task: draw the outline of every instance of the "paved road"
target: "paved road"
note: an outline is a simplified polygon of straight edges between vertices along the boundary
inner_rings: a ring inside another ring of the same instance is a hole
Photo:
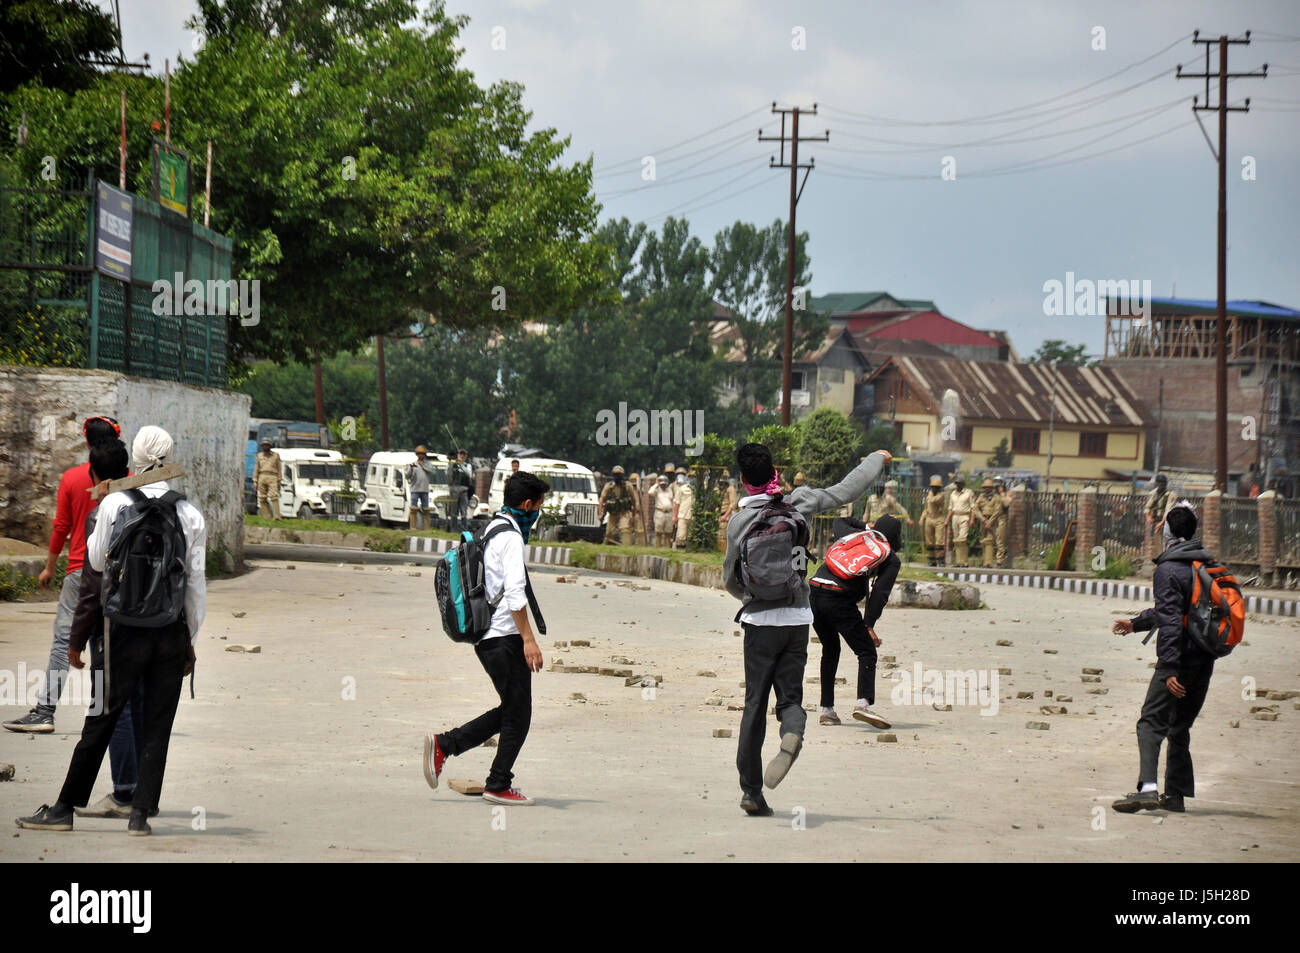
[[[197,699],[182,698],[154,837],[128,838],[123,821],[81,820],[75,833],[0,836],[2,860],[489,860],[494,859],[1147,861],[1300,861],[1300,712],[1293,703],[1244,700],[1243,678],[1276,690],[1300,689],[1300,632],[1295,621],[1252,622],[1244,647],[1220,665],[1193,737],[1199,792],[1187,815],[1114,815],[1109,800],[1131,789],[1136,771],[1134,724],[1150,673],[1152,647],[1108,634],[1112,620],[1137,606],[1071,594],[988,587],[982,611],[888,610],[877,629],[900,668],[880,676],[878,705],[895,723],[892,745],[865,724],[821,727],[810,717],[806,748],[786,781],[769,796],[777,816],[754,820],[739,812],[734,738],[714,738],[714,729],[737,729],[743,670],[730,595],[694,587],[581,572],[577,584],[559,584],[557,569],[533,573],[552,632],[541,642],[547,662],[625,667],[665,679],[653,696],[617,677],[545,671],[535,679],[533,729],[517,765],[518,783],[539,802],[501,814],[479,800],[425,786],[419,761],[422,735],[475,717],[496,700],[470,648],[449,642],[435,626],[431,568],[396,565],[419,557],[329,552],[329,563],[308,563],[296,549],[291,570],[261,550],[246,576],[212,582],[199,652]],[[15,782],[0,784],[0,823],[54,799],[80,728],[81,711],[64,706],[54,734],[33,739],[0,732],[0,760],[17,765]],[[946,713],[900,689],[918,664],[924,672],[1011,669],[1000,678],[996,715],[959,703]],[[0,603],[0,672],[44,665],[54,605]],[[450,761],[445,777],[482,780],[494,753],[486,748]],[[1278,721],[1256,721],[1251,706],[1276,704]],[[259,655],[222,652],[230,643],[259,643]],[[1104,668],[1101,683],[1082,683],[1084,666]],[[590,640],[590,647],[559,648],[555,640]],[[816,672],[821,647],[811,645],[808,675]],[[1040,714],[1042,704],[1064,704],[1067,714]],[[840,686],[836,701],[845,715],[852,699]],[[94,797],[109,790],[105,764]],[[1028,730],[1028,721],[1048,721],[1050,730]],[[1071,699],[1049,703],[1046,690]],[[851,677],[847,651],[839,673]]]

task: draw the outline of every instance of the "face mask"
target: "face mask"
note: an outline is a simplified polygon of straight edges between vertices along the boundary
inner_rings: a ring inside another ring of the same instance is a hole
[[[613,482],[616,484],[622,484],[624,480],[624,476],[620,474],[617,474],[612,477]]]
[[[540,509],[529,511],[505,505],[502,510],[514,517],[522,532],[525,544],[528,542],[532,528],[540,517]]]
[[[685,485],[687,481],[686,477],[682,475],[678,475],[677,480],[678,484]]]

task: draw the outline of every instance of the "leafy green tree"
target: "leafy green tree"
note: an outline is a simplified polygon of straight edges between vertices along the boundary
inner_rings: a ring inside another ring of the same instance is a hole
[[[784,347],[784,307],[787,270],[788,227],[778,219],[765,229],[740,221],[717,233],[710,254],[710,291],[714,299],[730,311],[740,360],[730,366],[743,404],[748,407],[770,405],[781,384],[781,360]],[[795,357],[822,342],[830,325],[826,316],[796,307],[792,314]],[[796,236],[795,286],[806,288],[811,280],[807,250],[808,233],[802,232]]]
[[[286,420],[315,420],[313,371],[311,365],[298,363],[275,364],[261,361],[251,367],[243,379],[232,383],[232,389],[248,394],[252,399],[250,416]],[[368,416],[372,421],[378,415],[377,370],[374,356],[367,353],[337,355],[322,362],[322,371],[327,418]]]
[[[99,74],[90,61],[116,55],[119,37],[113,18],[88,0],[3,0],[0,6],[0,94],[8,93],[27,83],[68,92],[86,88],[97,80]]]
[[[864,435],[861,425],[833,407],[821,407],[798,422],[800,468],[804,471],[806,481],[812,485],[822,486],[834,484],[844,477],[859,457]]]
[[[1097,362],[1090,362],[1085,354],[1086,346],[1081,344],[1077,345],[1070,345],[1060,339],[1047,339],[1041,343],[1039,347],[1030,358],[1030,363],[1050,363],[1055,362],[1063,366],[1088,366]]]
[[[494,457],[504,440],[502,433],[507,409],[499,386],[500,356],[495,336],[489,331],[456,329],[435,325],[425,329],[420,337],[386,349],[390,435],[394,447],[410,449],[423,443],[431,450],[445,452],[455,449],[454,443],[466,448],[471,456]]]
[[[783,476],[788,480],[792,479],[800,457],[800,432],[797,425],[785,426],[778,424],[771,424],[755,428],[747,437],[745,442],[761,443],[770,450],[776,469],[783,471]]]
[[[993,455],[987,458],[987,466],[992,467],[1007,468],[1012,466],[1013,458],[1013,454],[1009,445],[1008,439],[1004,436],[995,448]]]
[[[893,424],[887,421],[874,421],[867,429],[859,449],[860,454],[869,453],[879,449],[885,449],[893,455],[901,455],[905,448]]]
[[[559,160],[568,143],[549,128],[530,133],[520,86],[504,82],[482,89],[459,63],[458,35],[468,20],[447,15],[440,1],[419,12],[413,2],[231,0],[220,3],[204,1],[195,23],[207,40],[194,61],[181,63],[174,79],[174,138],[195,148],[211,137],[218,145],[213,170],[213,225],[234,238],[239,277],[262,281],[261,320],[255,327],[232,326],[234,355],[307,361],[357,347],[375,335],[407,328],[413,311],[435,315],[439,325],[460,328],[508,326],[567,312],[603,287],[602,252],[587,240],[597,220],[588,163],[565,167]]]

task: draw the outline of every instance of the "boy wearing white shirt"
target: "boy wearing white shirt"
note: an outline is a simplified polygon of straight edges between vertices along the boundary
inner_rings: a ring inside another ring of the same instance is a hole
[[[152,629],[110,622],[104,641],[108,665],[107,705],[100,714],[87,716],[61,792],[53,806],[43,805],[34,815],[15,821],[23,829],[66,831],[73,830],[73,808],[86,806],[117,719],[139,684],[143,683],[145,720],[142,746],[139,751],[139,774],[127,831],[132,835],[148,835],[147,809],[158,801],[164,773],[169,740],[184,676],[193,670],[193,645],[205,615],[205,571],[206,525],[203,517],[194,505],[181,498],[175,507],[186,545],[184,609],[173,622]],[[114,524],[119,511],[134,504],[130,491],[110,493],[98,507],[95,529],[87,541],[87,559],[93,569],[103,571],[113,538]],[[131,451],[137,474],[162,466],[172,451],[172,438],[160,427],[146,426],[137,434]],[[140,488],[139,492],[150,498],[162,497],[169,489],[163,480]]]
[[[499,733],[497,752],[485,785],[483,800],[498,804],[531,805],[534,801],[512,786],[513,766],[527,736],[531,720],[531,674],[542,671],[543,659],[528,618],[530,595],[525,563],[525,545],[550,486],[531,472],[518,471],[507,480],[504,489],[504,505],[489,527],[504,519],[512,529],[497,533],[487,543],[483,554],[485,588],[489,599],[500,597],[488,632],[475,645],[475,651],[501,699],[498,706],[464,725],[443,733],[426,735],[424,750],[424,774],[430,786],[436,788],[446,758],[472,750]]]

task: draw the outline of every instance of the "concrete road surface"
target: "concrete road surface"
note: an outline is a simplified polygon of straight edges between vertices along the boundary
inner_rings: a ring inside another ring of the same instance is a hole
[[[1199,791],[1187,814],[1115,815],[1108,803],[1133,788],[1137,766],[1134,729],[1154,647],[1109,634],[1111,621],[1140,607],[1086,596],[992,586],[983,591],[990,609],[977,611],[889,610],[876,628],[899,668],[880,672],[877,708],[894,723],[895,744],[880,741],[881,731],[848,720],[851,687],[836,689],[843,727],[820,727],[811,712],[805,749],[784,784],[767,794],[776,816],[750,819],[739,810],[735,758],[743,671],[733,598],[719,591],[584,572],[562,585],[557,570],[535,569],[532,577],[552,631],[541,641],[547,662],[615,667],[664,678],[653,694],[613,676],[544,672],[535,678],[533,728],[516,767],[518,784],[538,801],[534,807],[495,809],[479,799],[425,786],[421,770],[422,735],[457,724],[495,705],[495,696],[470,647],[450,643],[436,623],[431,567],[398,565],[258,561],[247,576],[210,584],[207,623],[200,637],[195,701],[184,694],[177,717],[159,817],[150,838],[128,838],[124,821],[79,820],[75,833],[6,832],[0,839],[3,860],[533,860],[632,859],[671,860],[1300,861],[1297,700],[1247,700],[1243,688],[1300,690],[1300,628],[1295,621],[1250,620],[1246,645],[1220,664],[1192,738]],[[0,735],[0,761],[16,765],[16,780],[0,784],[2,824],[56,798],[85,710],[61,705],[53,736]],[[11,697],[20,663],[40,669],[48,654],[54,604],[0,604],[0,678],[9,678],[4,719],[27,711]],[[939,712],[924,691],[931,672],[988,674],[1004,668],[994,697],[945,698],[953,710]],[[481,749],[449,762],[444,778],[483,779],[494,750]],[[258,655],[226,652],[231,643],[259,643]],[[1256,720],[1250,708],[1273,705],[1277,720]],[[839,674],[854,681],[853,657],[845,650]],[[807,675],[816,674],[821,647],[812,644]],[[770,717],[766,756],[776,752],[775,722]],[[107,761],[93,798],[110,790]],[[1104,669],[1098,682],[1081,681],[1084,667]],[[555,648],[556,640],[589,640],[590,647]],[[1061,705],[1067,713],[1042,714],[1042,705]]]

